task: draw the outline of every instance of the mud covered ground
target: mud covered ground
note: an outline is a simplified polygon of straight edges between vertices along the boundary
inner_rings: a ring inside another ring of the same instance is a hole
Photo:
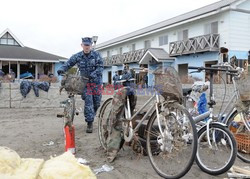
[[[0,146],[6,146],[16,151],[22,158],[42,158],[47,159],[53,156],[62,154],[64,150],[63,121],[60,119],[56,118],[56,114],[63,111],[59,108],[57,109],[45,108],[41,109],[29,108],[24,109],[0,109],[0,122],[1,126],[0,135]],[[146,178],[160,178],[155,172],[151,166],[147,156],[141,156],[133,152],[129,146],[125,146],[123,150],[120,151],[117,160],[112,164],[114,171],[98,174],[98,178],[103,178],[107,179],[114,178],[135,178],[139,179]],[[97,120],[94,124],[94,132],[91,134],[85,134],[86,124],[82,113],[75,118],[76,136],[76,146],[77,152],[76,157],[80,157],[90,161],[89,166],[93,169],[101,167],[103,164],[107,163],[105,153],[100,146],[97,134]],[[188,174],[183,178],[224,178],[228,176],[225,174],[215,177],[204,173],[200,170],[196,164],[194,164]],[[248,166],[238,159],[237,159],[236,164],[242,166]],[[51,140],[55,144],[50,146],[47,145]]]

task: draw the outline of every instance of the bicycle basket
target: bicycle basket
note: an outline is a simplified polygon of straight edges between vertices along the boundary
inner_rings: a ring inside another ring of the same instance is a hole
[[[161,67],[157,69],[152,73],[155,75],[155,86],[157,91],[167,100],[176,100],[181,103],[182,101],[183,96],[182,93],[182,86],[181,81],[177,72],[173,67],[170,67],[164,68]]]
[[[61,84],[65,89],[68,92],[80,95],[83,94],[83,91],[86,86],[87,82],[88,82],[88,78],[81,76],[80,76],[69,74],[68,73],[62,81]]]
[[[234,133],[234,136],[237,142],[238,147],[238,151],[242,152],[243,153],[250,154],[250,137],[248,133]]]
[[[241,78],[236,80],[237,86],[239,91],[240,99],[240,100],[244,102],[249,101],[250,101],[250,89],[249,91],[250,87],[250,74],[247,75],[246,73],[244,76],[243,74]]]

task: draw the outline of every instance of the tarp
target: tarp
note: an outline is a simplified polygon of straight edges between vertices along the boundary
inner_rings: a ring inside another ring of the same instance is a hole
[[[46,161],[45,163],[43,159],[26,158],[22,158],[14,151],[6,147],[0,147],[0,178],[3,179],[58,179],[58,178],[62,179],[66,179],[70,178],[75,179],[96,179],[96,177],[88,166],[78,163],[77,160],[71,152],[67,152],[59,156]]]
[[[23,159],[14,151],[8,148],[4,147],[0,147],[0,178],[3,179],[19,179],[23,178],[28,179],[36,179],[38,176],[40,170],[45,160],[41,159],[37,159],[29,158]]]

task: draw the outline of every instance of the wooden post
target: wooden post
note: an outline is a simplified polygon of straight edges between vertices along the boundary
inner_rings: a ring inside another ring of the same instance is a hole
[[[17,79],[20,80],[20,63],[21,62],[17,61]]]
[[[55,74],[55,63],[52,63],[52,67],[51,72],[54,76]]]
[[[37,81],[38,77],[38,64],[39,63],[35,62],[35,78]]]
[[[9,62],[9,72],[8,72],[10,75],[11,64],[10,60]]]

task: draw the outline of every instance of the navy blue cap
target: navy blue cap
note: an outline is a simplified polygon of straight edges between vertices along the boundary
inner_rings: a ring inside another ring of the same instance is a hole
[[[83,39],[82,37],[82,44],[85,45],[92,45],[92,38],[88,37],[84,37]]]

